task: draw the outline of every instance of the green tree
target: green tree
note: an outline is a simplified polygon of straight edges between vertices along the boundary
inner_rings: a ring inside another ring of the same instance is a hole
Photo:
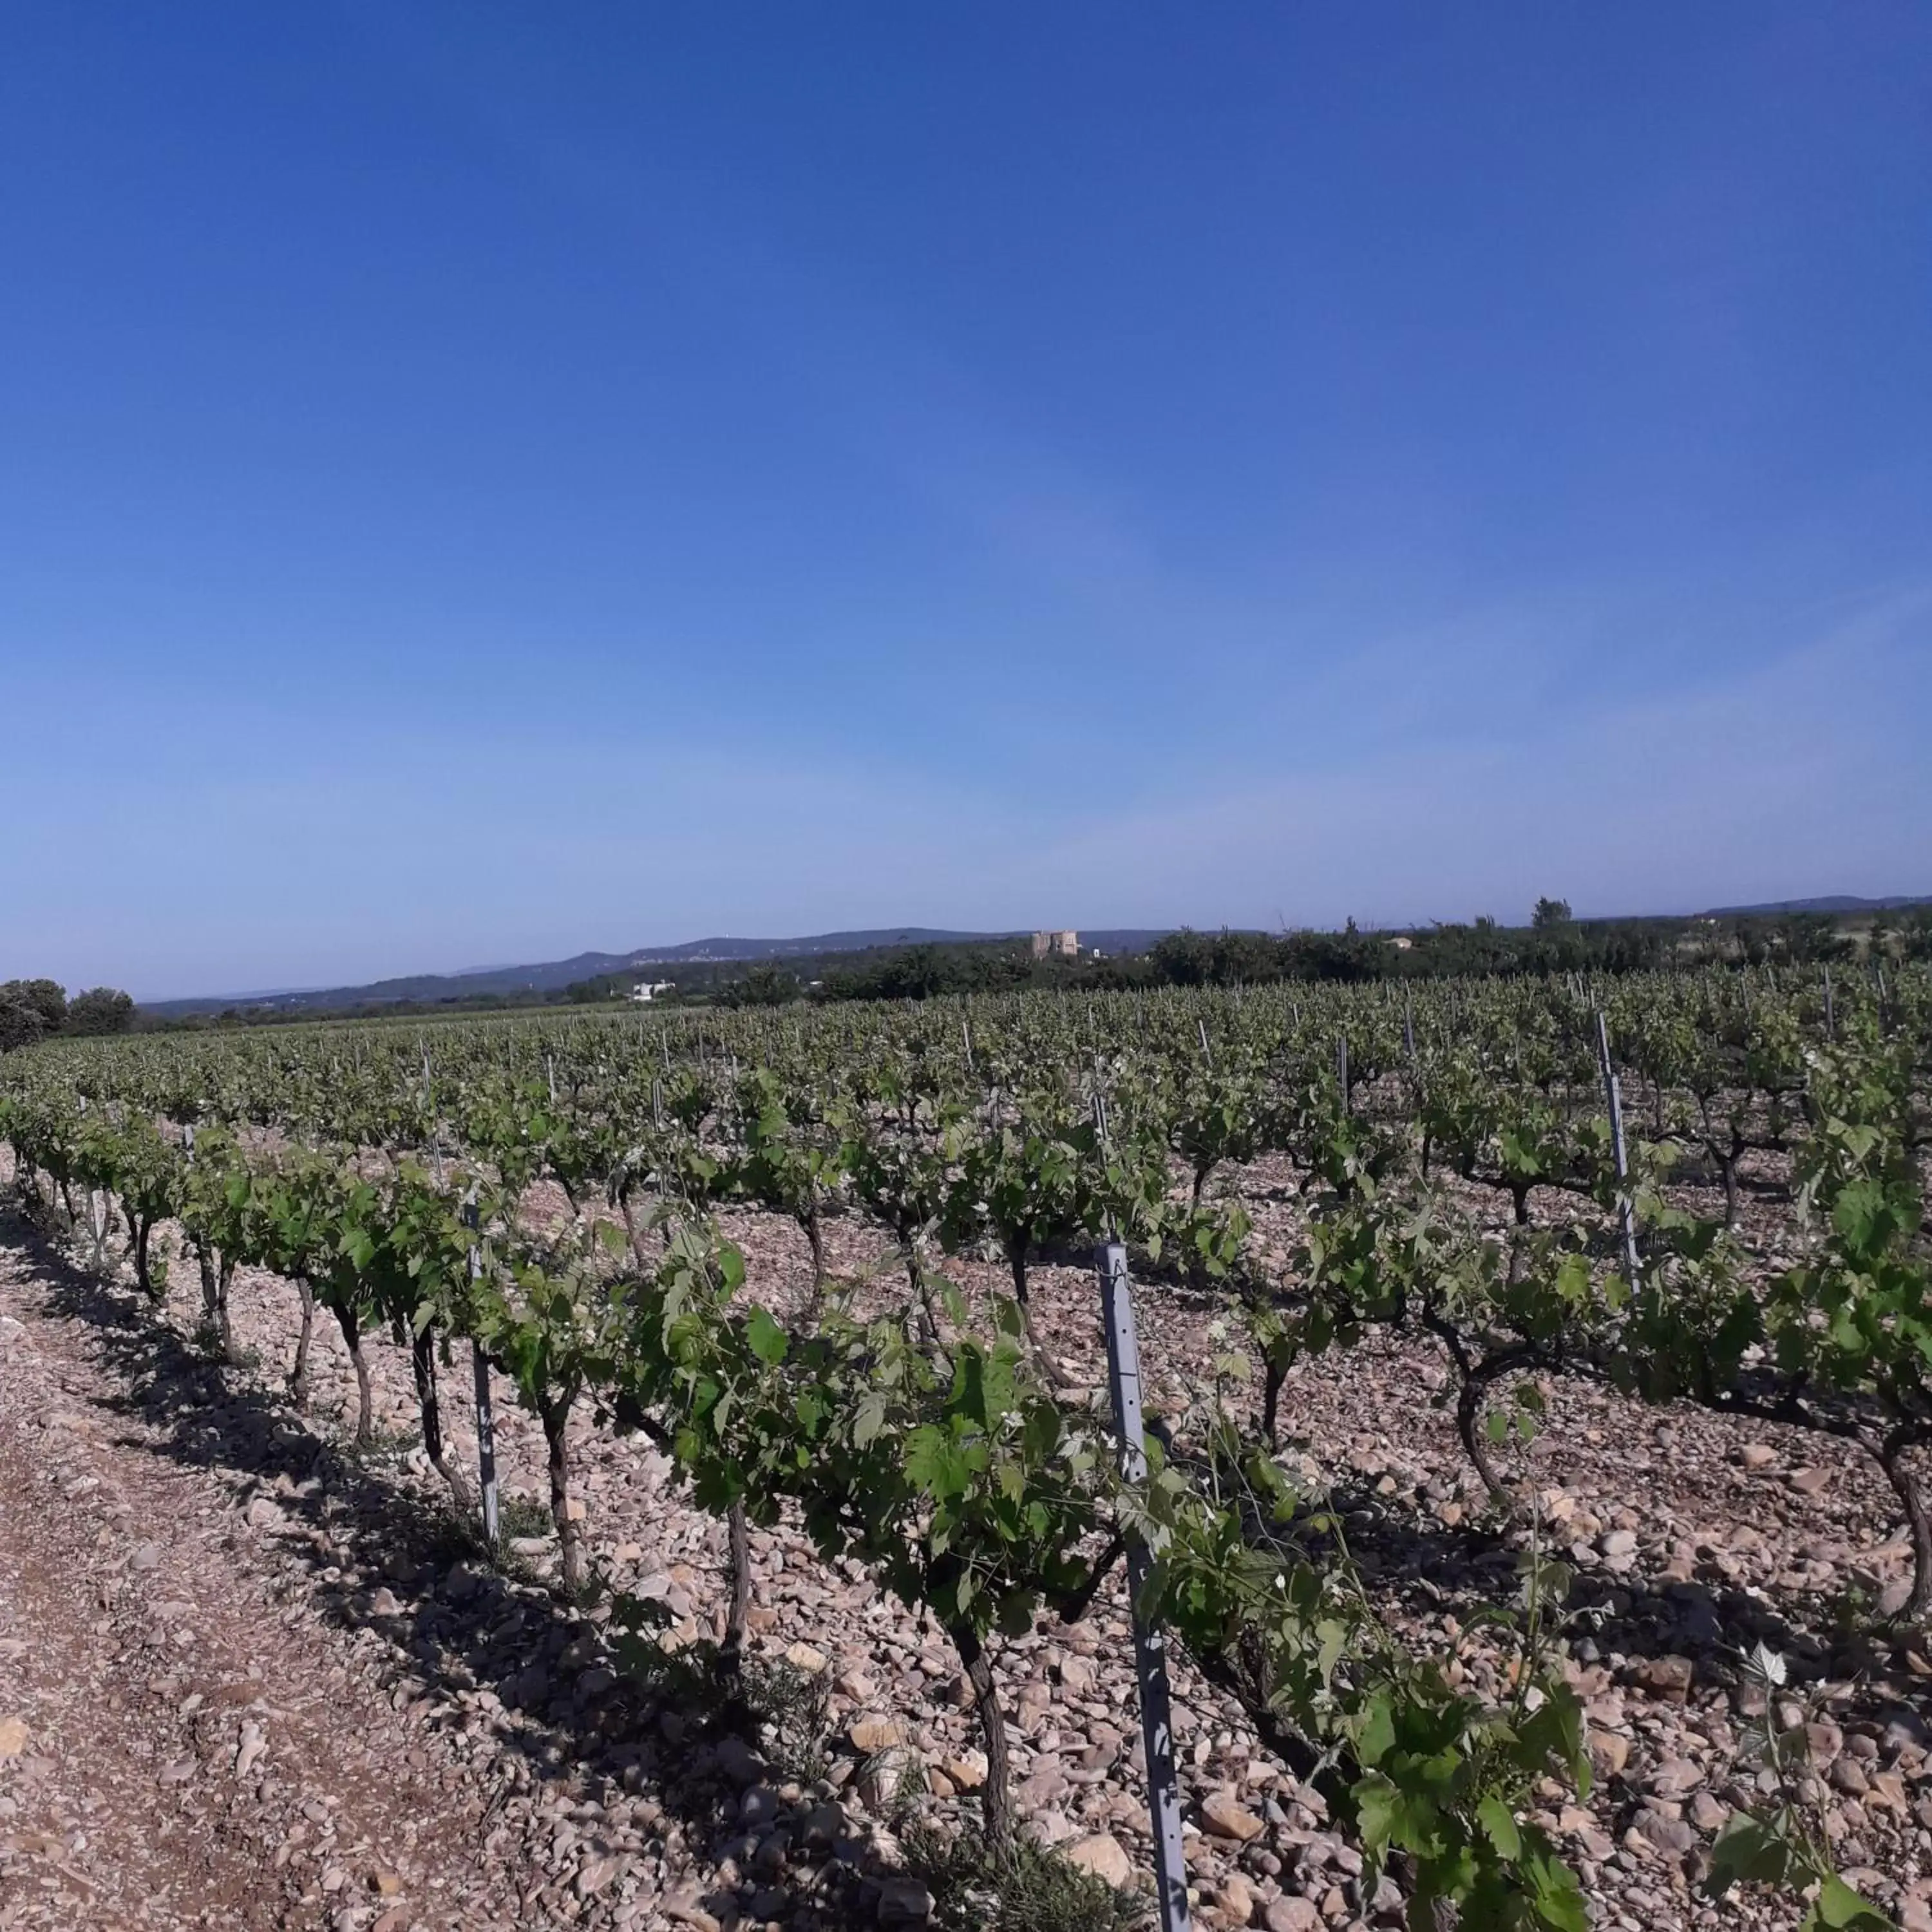
[[[44,1036],[47,1029],[40,1013],[32,1007],[10,999],[0,998],[0,1054],[32,1044]]]
[[[43,978],[33,980],[15,980],[0,984],[0,1004],[15,1005],[36,1013],[46,1031],[59,1030],[68,1016],[68,1006],[64,991],[56,981]]]
[[[769,1006],[787,1004],[801,998],[803,991],[796,976],[778,962],[764,961],[751,966],[742,977],[719,988],[718,998],[722,1004],[735,1006]]]
[[[1570,924],[1573,920],[1571,908],[1568,900],[1545,897],[1539,897],[1534,909],[1532,923],[1534,929],[1545,931]]]
[[[132,1026],[135,1005],[130,995],[119,990],[103,986],[85,991],[65,1006],[65,1031],[76,1035],[105,1035],[125,1032]]]

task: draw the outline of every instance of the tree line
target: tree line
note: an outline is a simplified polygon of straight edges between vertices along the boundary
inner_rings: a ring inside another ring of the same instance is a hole
[[[1399,932],[1362,930],[1351,920],[1340,932],[1301,928],[1275,933],[1224,928],[1214,933],[1184,928],[1165,935],[1144,953],[1107,958],[1034,959],[1022,944],[920,945],[854,956],[826,967],[816,980],[802,979],[794,962],[764,961],[716,986],[715,1003],[738,1006],[782,1005],[794,1000],[898,1000],[1049,987],[1064,990],[1124,991],[1150,988],[1606,973],[1618,975],[1719,964],[1822,965],[1858,958],[1859,943],[1828,914],[1576,920],[1566,901],[1540,898],[1529,925],[1510,928],[1488,916]],[[1868,946],[1873,957],[1932,958],[1932,907],[1874,918]]]
[[[97,1036],[126,1032],[134,1023],[136,1007],[131,997],[123,991],[104,986],[86,990],[69,999],[63,987],[53,980],[44,978],[0,982],[0,1052],[9,1052],[51,1035]]]

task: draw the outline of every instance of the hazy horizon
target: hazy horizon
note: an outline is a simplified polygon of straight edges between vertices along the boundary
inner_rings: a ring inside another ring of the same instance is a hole
[[[150,1004],[172,1004],[184,1000],[264,1000],[428,977],[455,980],[592,956],[618,958],[662,952],[709,940],[743,943],[815,940],[837,928],[815,928],[785,933],[718,932],[692,935],[688,939],[650,939],[629,946],[574,944],[518,959],[506,959],[484,964],[404,966],[352,980],[303,981],[249,988],[207,987],[134,993],[137,1000]],[[1525,927],[1530,923],[1534,907],[1499,914],[1484,912],[1355,923],[1370,933],[1414,931],[1436,925],[1468,924],[1480,917],[1492,917],[1503,926]],[[956,933],[967,940],[989,940],[1044,928],[1000,926],[973,929],[903,922],[898,925],[848,929],[862,933]],[[1722,909],[1714,905],[1666,909],[1607,910],[1572,908],[1573,916],[1581,921],[1690,917]],[[1127,927],[1097,921],[1072,928],[1083,933],[1176,931],[1188,922],[1160,922]],[[1290,929],[1215,921],[1193,928],[1210,933],[1228,928],[1280,932]],[[1932,893],[1877,893],[1872,897],[1932,902]],[[1858,895],[1818,894],[1814,897],[1855,897]],[[1050,929],[1065,928],[1063,920]]]
[[[1526,915],[1544,892],[1591,916],[1917,889],[1932,833],[1932,13],[1906,4],[1550,10],[842,9],[455,7],[69,10],[33,1],[13,13],[0,91],[8,301],[0,307],[0,650],[8,833],[0,842],[0,970],[173,998],[248,987],[328,986],[734,932],[782,936],[868,927],[1334,926]]]

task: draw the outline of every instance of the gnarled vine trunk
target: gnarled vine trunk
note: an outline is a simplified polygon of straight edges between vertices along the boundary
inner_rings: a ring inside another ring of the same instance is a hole
[[[112,1231],[111,1205],[104,1195],[98,1196],[91,1187],[86,1192],[88,1229],[92,1244],[91,1265],[97,1274],[105,1272],[106,1242]]]
[[[205,1322],[214,1336],[223,1359],[232,1365],[238,1360],[232,1330],[229,1297],[234,1270],[233,1258],[220,1252],[206,1240],[197,1240],[196,1248]]]
[[[288,1381],[290,1398],[295,1406],[300,1409],[306,1407],[308,1394],[308,1364],[314,1323],[314,1299],[312,1288],[306,1281],[298,1280],[296,1283],[300,1312],[300,1321],[295,1356]]]
[[[986,1780],[981,1792],[983,1831],[989,1849],[1002,1856],[1010,1850],[1012,1839],[1010,1760],[1004,1715],[990,1663],[979,1636],[968,1624],[947,1624],[947,1631],[961,1658],[971,1690],[988,1764]]]
[[[567,1426],[573,1397],[568,1395],[542,1403],[538,1411],[546,1438],[551,1510],[560,1546],[562,1580],[566,1589],[574,1592],[583,1587],[586,1575],[582,1525],[572,1509]]]
[[[1286,1380],[1286,1368],[1272,1360],[1265,1363],[1262,1422],[1264,1438],[1271,1449],[1277,1444],[1280,1397]]]
[[[1913,1556],[1912,1586],[1902,1615],[1906,1621],[1919,1622],[1932,1613],[1932,1516],[1920,1478],[1904,1459],[1910,1449],[1932,1439],[1932,1424],[1909,1423],[1900,1425],[1887,1436],[1879,1452],[1879,1460],[1905,1512]]]
[[[1072,1378],[1038,1336],[1033,1322],[1030,1302],[1027,1261],[1029,1243],[1024,1236],[1009,1236],[1006,1246],[1016,1298],[1026,1340],[1034,1357],[1055,1388],[1064,1389],[1074,1386]]]
[[[154,1222],[151,1216],[137,1214],[132,1205],[124,1202],[123,1211],[130,1230],[132,1257],[137,1287],[149,1300],[158,1304],[165,1299],[165,1290],[158,1291],[153,1275],[151,1258],[151,1246]]]
[[[460,1512],[467,1516],[477,1508],[476,1497],[465,1475],[447,1458],[442,1430],[434,1329],[425,1328],[411,1343],[412,1368],[418,1400],[424,1454],[430,1465],[451,1491],[453,1501]]]
[[[816,1200],[812,1200],[798,1217],[809,1245],[812,1265],[812,1283],[806,1310],[806,1326],[815,1328],[821,1311],[828,1277],[822,1224]]]
[[[366,1448],[374,1442],[373,1396],[370,1374],[362,1343],[359,1322],[353,1310],[338,1304],[333,1310],[343,1334],[356,1378],[357,1388],[357,1415],[353,1440],[358,1448]]]
[[[1480,1362],[1474,1360],[1454,1324],[1438,1312],[1425,1309],[1422,1316],[1423,1324],[1441,1341],[1460,1380],[1455,1415],[1459,1440],[1492,1501],[1508,1507],[1514,1500],[1490,1462],[1484,1437],[1484,1403],[1490,1384],[1514,1368],[1528,1364],[1530,1351],[1510,1346]]]
[[[1459,1440],[1492,1502],[1505,1504],[1511,1500],[1506,1486],[1497,1475],[1490,1460],[1483,1436],[1484,1406],[1489,1382],[1494,1378],[1478,1372],[1466,1376],[1459,1390],[1456,1408],[1456,1424]]]

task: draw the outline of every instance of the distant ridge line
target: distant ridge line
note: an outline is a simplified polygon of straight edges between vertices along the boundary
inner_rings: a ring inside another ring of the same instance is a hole
[[[994,943],[1025,936],[1030,928],[998,932],[908,927],[847,931],[790,938],[736,938],[718,935],[674,945],[647,946],[621,953],[586,952],[559,961],[452,974],[405,976],[356,986],[290,991],[268,994],[205,996],[141,1002],[142,1011],[165,1018],[222,1010],[230,1006],[283,1011],[326,1011],[368,1004],[423,1002],[556,991],[584,980],[646,968],[802,958],[905,946]],[[1110,952],[1138,950],[1153,943],[1172,928],[1083,931],[1082,943]]]
[[[1871,898],[1838,895],[1712,909],[1694,916],[1707,918],[1775,916],[1807,913],[1846,914],[1906,908],[1932,904],[1932,894]]]

